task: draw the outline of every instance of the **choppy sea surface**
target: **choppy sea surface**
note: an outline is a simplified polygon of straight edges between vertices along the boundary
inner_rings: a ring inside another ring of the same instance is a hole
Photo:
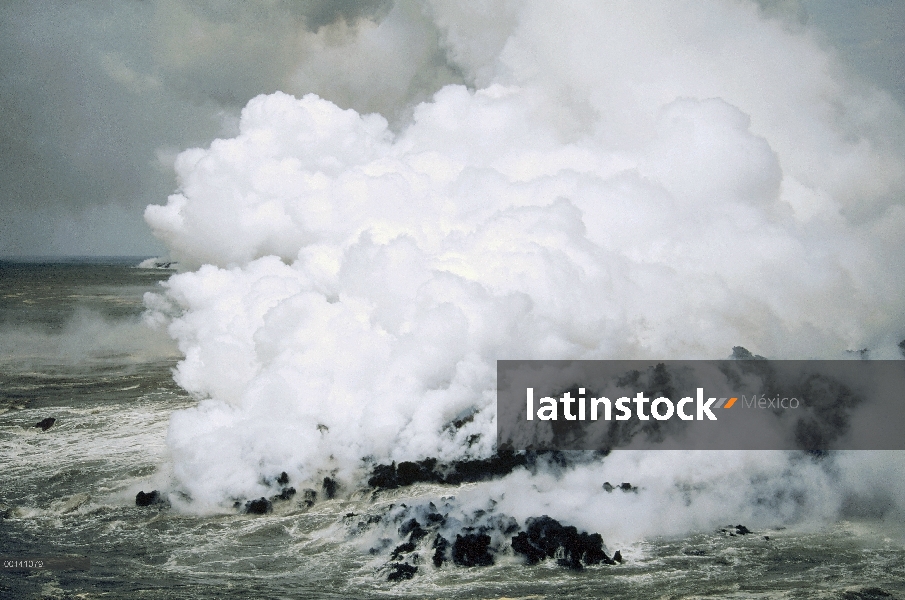
[[[389,597],[434,598],[824,598],[855,599],[905,598],[905,540],[900,527],[873,520],[843,521],[808,527],[775,527],[736,537],[720,531],[701,531],[677,538],[650,538],[621,549],[625,563],[568,570],[551,561],[528,567],[510,553],[501,553],[492,567],[432,567],[429,556],[411,558],[420,568],[414,579],[388,582],[385,555],[376,555],[343,524],[347,514],[379,514],[390,505],[456,495],[457,486],[421,485],[385,492],[352,491],[308,506],[300,499],[279,503],[270,515],[187,515],[162,507],[136,507],[134,496],[165,476],[167,423],[172,412],[196,404],[172,382],[171,372],[180,354],[163,332],[148,329],[141,321],[143,293],[155,290],[170,271],[135,268],[140,259],[0,261],[0,556],[19,558],[88,557],[91,568],[63,570],[0,570],[0,598],[356,598]],[[34,425],[49,417],[57,420],[45,431]]]

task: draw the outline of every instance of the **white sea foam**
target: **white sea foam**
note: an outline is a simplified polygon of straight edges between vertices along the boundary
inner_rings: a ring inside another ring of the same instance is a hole
[[[491,3],[480,11],[470,4],[436,3],[429,11],[448,55],[475,87],[447,86],[415,108],[410,123],[393,132],[380,114],[362,115],[311,94],[298,99],[281,93],[256,97],[243,109],[238,136],[178,155],[179,191],[164,205],[148,206],[146,220],[186,272],[171,277],[163,294],[145,296],[150,321],[166,323],[184,355],[175,380],[202,401],[196,408],[173,414],[168,438],[175,484],[205,508],[268,493],[262,479],[286,470],[294,481],[311,481],[330,473],[349,483],[360,481],[364,456],[380,461],[489,455],[495,434],[495,363],[496,359],[725,358],[736,344],[773,358],[832,358],[867,347],[874,358],[894,358],[905,331],[905,266],[901,232],[905,223],[905,112],[884,93],[849,77],[808,30],[790,28],[743,2]],[[707,455],[699,461],[658,453],[614,455],[596,467],[582,467],[559,480],[515,474],[497,485],[521,490],[514,514],[584,515],[569,502],[606,509],[616,498],[600,491],[601,478],[614,469],[658,498],[625,521],[626,531],[649,533],[669,522],[680,530],[738,513],[756,517],[758,487],[788,485],[826,499],[811,503],[789,496],[776,511],[783,518],[832,513],[840,508],[847,484],[875,486],[903,468],[897,453],[835,463],[848,474],[837,489],[827,468],[783,454]],[[471,410],[475,418],[456,431],[444,426]]]

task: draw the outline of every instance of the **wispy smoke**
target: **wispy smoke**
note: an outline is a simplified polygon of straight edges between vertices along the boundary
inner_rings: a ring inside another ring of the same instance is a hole
[[[905,224],[905,113],[888,95],[851,80],[805,28],[790,28],[750,3],[715,2],[438,4],[406,18],[430,20],[440,33],[444,64],[473,87],[449,85],[408,113],[399,108],[418,94],[402,94],[389,115],[358,113],[342,101],[381,81],[384,68],[405,80],[414,68],[388,31],[403,8],[354,32],[356,48],[390,57],[374,74],[352,68],[361,78],[300,99],[280,92],[256,97],[243,109],[237,136],[177,156],[179,192],[145,212],[146,220],[188,271],[170,278],[165,294],[147,299],[152,314],[167,320],[185,356],[176,373],[177,383],[203,400],[197,408],[174,414],[168,438],[177,484],[203,507],[264,495],[263,478],[286,470],[294,480],[313,480],[326,474],[357,482],[366,456],[378,461],[485,456],[493,450],[496,359],[725,358],[736,344],[772,358],[836,358],[867,347],[875,358],[895,358],[905,330],[905,266],[900,232]],[[611,459],[581,481],[589,502],[607,502],[596,480],[617,464],[678,506],[704,497],[730,507],[758,507],[753,490],[761,489],[787,518],[809,502],[783,498],[782,484],[811,474],[817,490],[831,485],[824,470],[786,456],[739,456],[711,470],[690,466],[678,455]],[[360,54],[335,51],[326,43],[297,77],[341,69]],[[702,513],[688,511],[678,528],[723,515],[730,509]],[[472,418],[459,429],[447,425],[466,413]],[[544,495],[522,499],[526,505],[543,506]],[[747,482],[731,492],[740,472]]]

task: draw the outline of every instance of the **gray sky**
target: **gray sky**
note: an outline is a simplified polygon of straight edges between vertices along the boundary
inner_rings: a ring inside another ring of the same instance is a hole
[[[151,255],[165,252],[142,220],[146,204],[163,203],[176,186],[171,164],[178,150],[209,144],[214,137],[234,134],[240,108],[255,95],[280,90],[299,95],[314,92],[341,105],[365,112],[380,111],[394,123],[404,122],[407,108],[447,84],[464,80],[444,52],[439,33],[417,4],[393,3],[389,0],[291,2],[284,0],[235,3],[200,0],[120,0],[5,2],[0,10],[0,255]],[[766,11],[800,25],[819,29],[827,44],[835,47],[844,61],[867,81],[887,90],[905,105],[905,3],[900,0],[762,1]]]

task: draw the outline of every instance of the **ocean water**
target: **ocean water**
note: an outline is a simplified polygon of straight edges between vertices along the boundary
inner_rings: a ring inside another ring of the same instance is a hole
[[[97,259],[89,261],[1,262],[0,271],[0,556],[20,558],[88,557],[90,569],[0,571],[0,597],[5,598],[613,598],[821,598],[856,599],[905,598],[905,533],[884,511],[849,511],[848,516],[823,521],[776,519],[743,536],[712,528],[689,529],[680,534],[651,535],[615,547],[605,527],[599,530],[609,553],[620,550],[625,562],[571,571],[550,560],[528,567],[504,543],[497,549],[494,565],[484,567],[432,566],[429,535],[405,559],[419,569],[411,580],[389,582],[391,550],[402,541],[395,520],[401,506],[447,505],[487,484],[417,485],[384,492],[346,486],[334,499],[320,499],[309,506],[301,493],[286,501],[275,503],[272,514],[192,514],[165,506],[136,507],[136,492],[167,488],[167,428],[172,412],[198,404],[172,381],[172,371],[181,355],[163,331],[150,330],[142,321],[144,292],[154,291],[170,271],[135,268],[138,259]],[[642,488],[637,494],[638,504],[658,501]],[[34,426],[48,416],[57,420],[46,432]]]

